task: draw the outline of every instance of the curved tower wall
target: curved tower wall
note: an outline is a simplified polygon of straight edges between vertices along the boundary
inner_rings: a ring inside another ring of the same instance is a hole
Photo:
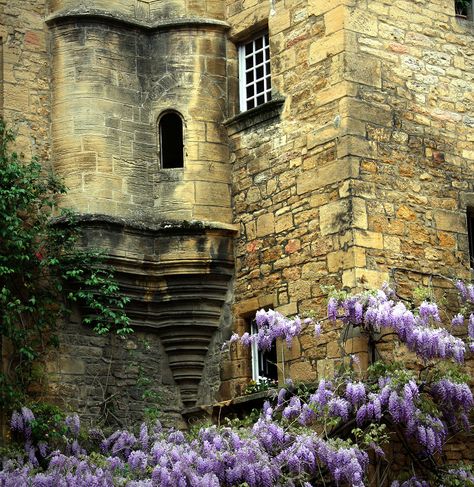
[[[227,115],[226,46],[227,26],[221,19],[223,15],[221,2],[170,2],[156,1],[78,2],[52,1],[52,11],[47,21],[51,31],[53,68],[52,83],[52,139],[54,168],[69,188],[62,205],[78,210],[87,245],[106,248],[123,290],[131,299],[127,312],[137,330],[156,333],[167,356],[167,363],[180,396],[175,400],[185,408],[214,401],[219,384],[219,371],[213,368],[227,311],[234,263],[229,151],[226,131],[222,124]],[[178,112],[183,120],[184,142],[184,168],[162,169],[160,163],[159,119],[167,111]]]
[[[226,114],[226,36],[224,24],[210,20],[188,19],[181,24],[172,19],[157,26],[150,22],[139,22],[132,18],[116,21],[117,13],[112,16],[96,8],[93,13],[61,10],[53,14],[50,21],[53,35],[53,119],[52,132],[55,171],[66,180],[69,190],[64,203],[87,213],[98,213],[153,222],[169,219],[231,222],[230,197],[230,172],[227,135],[221,124]],[[158,119],[168,109],[176,110],[182,115],[184,123],[184,169],[160,169]]]

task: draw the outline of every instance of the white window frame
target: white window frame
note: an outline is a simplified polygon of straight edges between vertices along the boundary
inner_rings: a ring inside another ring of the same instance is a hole
[[[259,373],[262,363],[260,362],[264,360],[262,351],[258,349],[258,346],[256,342],[251,342],[251,358],[252,376],[252,380],[258,383],[263,382],[261,381],[271,380],[271,378],[263,376],[262,377]],[[251,334],[257,333],[257,326],[254,320],[252,320],[251,325]]]
[[[240,109],[242,112],[258,106],[271,100],[271,78],[270,61],[269,38],[268,32],[264,32],[250,41],[239,46],[239,89]],[[256,55],[261,53],[263,54],[263,61],[259,63],[256,62]],[[257,70],[263,67],[263,75],[257,78]],[[247,89],[253,86],[253,95],[247,96]],[[263,90],[257,91],[257,84],[263,82]],[[257,49],[256,44],[260,39],[262,42],[262,47]],[[247,69],[247,61],[251,59],[251,65]],[[263,95],[263,101],[258,102],[256,101]],[[246,55],[246,47],[249,47],[250,52]]]

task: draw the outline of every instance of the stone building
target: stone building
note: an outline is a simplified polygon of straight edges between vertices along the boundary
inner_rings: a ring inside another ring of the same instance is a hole
[[[113,337],[97,337],[80,325],[78,315],[62,326],[61,351],[48,362],[48,394],[91,416],[126,419],[139,415],[147,405],[143,388],[155,390],[161,408],[174,421],[184,412],[242,395],[249,381],[259,373],[258,354],[238,348],[223,353],[220,348],[232,330],[249,331],[254,311],[269,306],[289,315],[313,310],[324,315],[325,285],[358,289],[389,281],[403,287],[415,282],[445,286],[444,277],[470,278],[474,246],[474,22],[456,14],[454,0],[22,0],[0,0],[1,76],[0,105],[4,119],[17,131],[17,144],[27,156],[33,153],[42,157],[70,188],[62,204],[77,210],[88,245],[106,248],[125,292],[132,300],[128,311],[137,332],[125,343]],[[334,329],[317,338],[305,334],[284,358],[277,350],[277,359],[294,378],[313,381],[330,371],[339,357],[338,333]],[[363,340],[352,339],[352,352],[367,354]]]

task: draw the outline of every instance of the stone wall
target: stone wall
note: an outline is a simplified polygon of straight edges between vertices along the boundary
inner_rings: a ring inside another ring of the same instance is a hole
[[[43,384],[48,392],[46,399],[59,405],[67,411],[77,411],[86,423],[113,426],[130,427],[146,417],[160,419],[164,424],[182,426],[180,413],[181,409],[179,389],[175,383],[169,368],[166,354],[157,335],[146,329],[138,329],[125,340],[111,334],[102,337],[81,325],[79,314],[75,313],[67,323],[61,326],[60,343],[59,349],[50,353],[47,359],[45,371],[47,375]]]
[[[388,280],[405,294],[416,285],[434,285],[442,293],[453,286],[445,277],[470,278],[466,217],[466,208],[473,205],[474,175],[472,156],[473,79],[471,72],[473,23],[454,16],[454,1],[389,2],[356,0],[325,2],[307,1],[273,2],[271,6],[227,1],[232,40],[238,43],[252,33],[252,25],[260,27],[268,25],[274,95],[285,99],[281,115],[252,125],[252,114],[237,116],[229,125],[234,161],[233,182],[235,219],[242,226],[236,252],[236,328],[239,333],[249,328],[247,316],[262,306],[271,306],[285,313],[304,313],[312,309],[324,317],[325,294],[321,284],[356,289],[377,286]],[[330,330],[317,339],[305,334],[286,358],[286,369],[296,379],[315,380],[332,371],[340,356],[337,330]],[[223,357],[223,397],[240,393],[250,379],[249,352],[238,348]],[[360,353],[364,364],[367,360],[366,344],[356,336],[347,347],[351,353]]]
[[[353,226],[361,224],[356,202],[349,198],[351,181],[359,176],[360,166],[350,149],[354,130],[352,119],[348,115],[347,100],[355,94],[354,83],[347,81],[344,57],[345,31],[335,28],[333,18],[325,16],[322,2],[275,2],[273,9],[258,2],[246,9],[240,1],[227,3],[232,38],[237,43],[253,31],[251,25],[268,26],[270,41],[272,80],[275,97],[283,97],[285,101],[280,114],[264,122],[248,123],[246,128],[234,122],[229,125],[234,161],[233,181],[235,217],[241,229],[236,252],[236,303],[237,331],[242,333],[249,324],[248,316],[262,306],[272,307],[286,314],[303,313],[313,308],[320,316],[324,314],[325,294],[320,285],[348,285],[346,270],[365,266],[364,254],[353,246]],[[333,367],[333,357],[340,356],[337,332],[332,331],[317,341],[308,333],[286,355],[286,371],[297,379],[315,381],[318,369],[322,373]],[[249,368],[241,365],[249,361],[248,352],[239,348],[224,358],[222,395],[233,395],[241,392],[250,379]],[[343,2],[329,2],[335,7],[342,6]]]
[[[152,29],[148,24],[130,26],[126,22],[116,23],[112,15],[99,19],[91,14],[65,14],[60,12],[49,20],[52,31],[53,83],[53,112],[52,132],[55,170],[63,178],[70,189],[63,203],[85,213],[101,213],[152,222],[167,219],[231,222],[230,197],[230,171],[227,137],[221,123],[226,116],[226,48],[224,27],[220,24],[188,22],[180,26],[167,25]],[[180,112],[184,122],[184,169],[160,169],[158,123],[160,116],[170,109]]]
[[[223,3],[211,0],[87,2],[33,0],[26,2],[2,2],[2,46],[5,80],[2,84],[5,120],[18,131],[17,147],[28,156],[34,153],[49,165],[70,189],[60,204],[77,211],[86,246],[106,248],[123,290],[131,299],[128,312],[137,333],[128,341],[96,337],[86,328],[79,325],[79,317],[60,326],[60,353],[52,353],[45,365],[51,381],[38,383],[38,397],[64,402],[88,418],[101,418],[124,423],[140,419],[147,401],[142,400],[139,384],[143,376],[152,381],[151,390],[163,394],[160,404],[175,421],[179,410],[202,403],[213,403],[219,384],[219,350],[228,328],[233,266],[233,236],[228,138],[222,122],[228,117],[226,24],[223,20]],[[184,122],[184,169],[161,169],[158,118],[169,109],[179,112]]]
[[[44,22],[44,15],[46,8],[46,0],[26,0],[20,3],[14,0],[1,0],[0,5],[0,64],[1,68],[0,83],[0,113],[17,135],[17,144],[27,160],[34,154],[45,160],[50,156],[50,115],[51,109],[50,96],[50,66],[48,52],[48,30]]]

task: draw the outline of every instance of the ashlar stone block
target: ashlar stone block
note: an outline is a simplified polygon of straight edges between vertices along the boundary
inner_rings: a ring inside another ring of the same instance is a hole
[[[351,219],[351,207],[349,199],[335,201],[325,205],[320,208],[320,229],[323,236],[341,232],[349,227]]]

